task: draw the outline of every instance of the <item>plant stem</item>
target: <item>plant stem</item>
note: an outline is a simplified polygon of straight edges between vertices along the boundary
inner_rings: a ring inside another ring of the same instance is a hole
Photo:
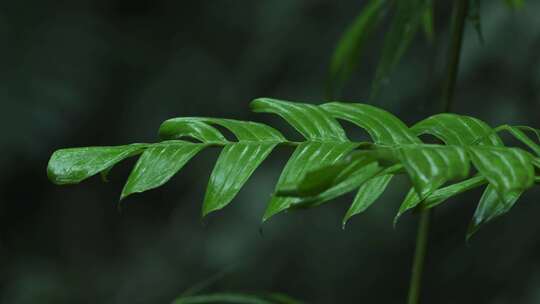
[[[448,57],[446,69],[446,76],[443,83],[442,94],[442,106],[443,112],[450,112],[452,108],[455,88],[460,58],[465,22],[467,16],[468,0],[455,0],[453,8],[451,26],[451,35],[448,53]],[[420,210],[420,216],[416,242],[415,252],[410,283],[408,299],[408,304],[418,304],[421,287],[421,279],[425,261],[429,231],[430,209]]]
[[[451,38],[448,51],[448,57],[446,69],[446,76],[443,83],[442,98],[443,112],[450,112],[452,108],[456,82],[459,65],[465,22],[467,16],[468,0],[456,0],[454,3],[451,25]]]
[[[419,224],[417,234],[415,254],[414,258],[411,278],[410,283],[408,299],[408,304],[416,304],[418,303],[421,286],[421,279],[425,258],[426,253],[428,236],[429,229],[430,213],[430,209],[421,210]]]

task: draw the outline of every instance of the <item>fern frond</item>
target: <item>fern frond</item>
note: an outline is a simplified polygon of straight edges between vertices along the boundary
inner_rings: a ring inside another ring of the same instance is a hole
[[[470,225],[469,237],[482,225],[509,211],[523,192],[532,187],[540,178],[534,170],[540,167],[540,146],[523,131],[532,131],[538,136],[540,132],[530,127],[504,125],[494,129],[477,118],[454,114],[437,114],[419,122],[410,128],[395,116],[379,108],[364,104],[335,102],[317,105],[263,98],[252,101],[251,107],[255,112],[279,115],[305,138],[300,142],[290,141],[274,128],[260,123],[228,119],[191,117],[170,119],[164,122],[159,129],[161,142],[149,144],[136,144],[112,147],[90,147],[61,149],[52,154],[48,167],[49,179],[58,184],[74,184],[99,173],[106,173],[117,163],[129,157],[141,154],[122,191],[122,199],[134,193],[143,192],[163,185],[200,151],[211,146],[222,149],[211,175],[206,192],[202,209],[203,216],[228,206],[252,174],[277,146],[293,146],[294,151],[284,168],[263,217],[263,221],[284,210],[315,207],[352,191],[358,191],[343,220],[343,226],[353,216],[364,211],[378,199],[396,174],[405,174],[410,177],[412,186],[399,209],[395,221],[406,211],[417,207],[432,208],[452,197],[468,190],[487,185]],[[351,142],[338,120],[348,121],[367,131],[373,142]],[[499,131],[507,131],[527,146],[536,156],[520,148],[505,146],[498,135]],[[419,139],[420,135],[431,135],[441,140],[444,144],[426,144]],[[215,126],[223,127],[233,133],[237,140],[228,140]]]

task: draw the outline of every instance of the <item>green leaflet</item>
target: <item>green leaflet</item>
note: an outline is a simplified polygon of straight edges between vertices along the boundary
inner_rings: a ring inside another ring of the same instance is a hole
[[[54,183],[59,185],[68,184],[76,184],[94,175],[108,170],[117,163],[131,156],[141,153],[147,145],[145,144],[133,144],[129,145],[108,147],[88,147],[63,149],[55,151],[51,157],[48,163],[47,171],[49,179]]]
[[[176,118],[165,121],[160,128],[160,136],[166,138],[175,138],[190,137],[208,143],[221,144],[225,145],[212,172],[206,192],[201,215],[205,216],[209,213],[223,208],[231,202],[256,169],[272,151],[277,144],[287,141],[280,132],[268,126],[258,123],[225,119],[205,118]],[[219,125],[228,129],[236,136],[238,142],[228,142],[219,131],[210,125],[212,124]]]
[[[134,193],[143,192],[161,186],[169,180],[197,153],[206,146],[182,141],[167,141],[165,142],[152,145],[145,150],[137,162],[128,179],[122,191],[121,200]]]
[[[362,10],[353,23],[345,32],[339,41],[331,59],[329,73],[328,93],[329,97],[333,97],[340,89],[345,81],[349,78],[353,71],[357,66],[358,60],[362,52],[368,38],[374,30],[381,19],[384,5],[386,4],[387,0],[371,0]]]
[[[473,216],[473,218],[469,225],[466,238],[468,239],[479,229],[481,225],[490,221],[509,211],[516,202],[522,193],[521,191],[515,192],[511,192],[501,197],[497,192],[493,185],[488,185],[482,196]]]
[[[344,229],[349,219],[353,216],[360,213],[365,211],[369,207],[380,197],[392,179],[393,175],[391,174],[383,174],[385,175],[378,176],[371,179],[362,184],[355,197],[350,207],[347,211],[342,221],[342,228]]]

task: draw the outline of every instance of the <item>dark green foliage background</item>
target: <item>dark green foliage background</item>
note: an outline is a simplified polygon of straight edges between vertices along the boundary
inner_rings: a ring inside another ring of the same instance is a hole
[[[341,219],[352,197],[320,208],[276,216],[260,227],[260,219],[290,149],[278,149],[257,171],[232,205],[201,222],[199,215],[205,187],[218,151],[204,151],[165,187],[126,199],[121,212],[116,209],[119,192],[134,162],[121,163],[110,175],[110,183],[103,185],[96,177],[81,185],[60,188],[48,182],[44,167],[52,151],[67,146],[110,145],[154,140],[160,122],[174,116],[211,116],[272,122],[288,135],[296,135],[276,118],[250,113],[247,104],[253,97],[270,96],[284,99],[323,102],[328,60],[341,33],[363,7],[362,1],[286,0],[274,1],[97,1],[75,1],[68,3],[23,0],[0,3],[0,59],[1,145],[3,153],[0,162],[0,303],[166,303],[194,284],[224,270],[229,274],[209,287],[211,291],[267,290],[285,292],[313,303],[401,303],[406,295],[416,227],[415,216],[405,215],[394,231],[391,221],[410,184],[405,178],[396,179],[381,201],[349,223],[345,231],[341,231]],[[484,228],[466,245],[463,235],[481,192],[474,191],[453,199],[435,211],[427,261],[423,299],[424,303],[538,303],[540,299],[540,210],[538,190],[534,188],[522,197],[512,212]],[[494,126],[504,123],[540,127],[540,20],[537,16],[540,3],[527,1],[523,10],[513,12],[497,1],[484,1],[481,12],[485,44],[481,45],[471,24],[467,28],[454,112],[478,117]],[[409,124],[438,111],[450,3],[437,4],[435,45],[430,45],[419,35],[374,104],[393,112]],[[380,31],[367,42],[371,45],[342,94],[342,100],[366,102],[383,38]]]

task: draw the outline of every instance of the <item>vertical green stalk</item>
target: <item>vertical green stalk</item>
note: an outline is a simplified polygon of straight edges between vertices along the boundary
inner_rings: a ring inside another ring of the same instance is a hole
[[[468,0],[455,0],[452,14],[451,33],[446,70],[446,76],[443,83],[442,93],[441,95],[443,112],[450,112],[453,104],[453,100],[459,64],[466,16],[467,16]],[[421,287],[421,279],[424,266],[426,253],[429,230],[430,210],[420,210],[420,216],[416,242],[415,252],[410,283],[408,299],[408,304],[418,304]]]

